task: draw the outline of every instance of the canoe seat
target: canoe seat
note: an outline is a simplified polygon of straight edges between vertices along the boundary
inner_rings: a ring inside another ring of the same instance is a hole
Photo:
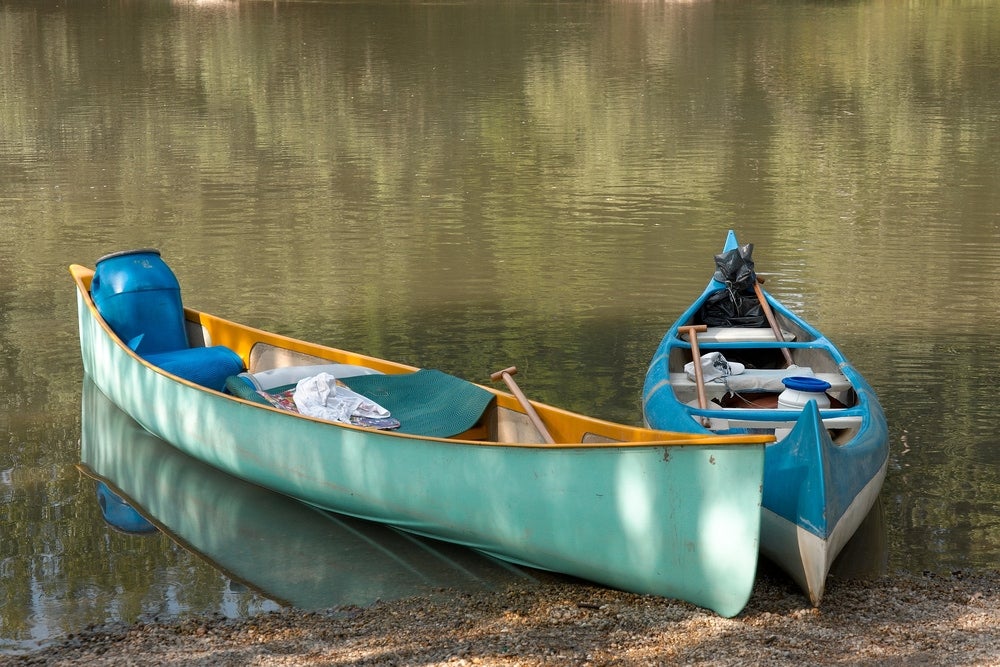
[[[414,435],[445,438],[455,436],[470,430],[494,401],[492,393],[472,383],[436,370],[424,369],[413,373],[401,374],[366,374],[337,378],[348,388],[371,399],[389,411],[401,423],[396,432]],[[245,377],[234,376],[227,379],[226,386],[231,393],[244,399],[264,404],[271,404]],[[268,393],[275,396],[294,388],[295,383],[267,389]]]
[[[842,373],[816,373],[809,367],[795,367],[793,368],[773,370],[767,369],[746,369],[743,373],[705,382],[706,395],[709,399],[721,397],[730,392],[780,392],[784,390],[783,378],[793,376],[817,377],[831,384],[830,392],[847,391],[850,387],[850,383]],[[695,381],[691,379],[683,372],[671,372],[670,377],[670,385],[674,387],[675,392],[687,390],[693,393],[696,389]]]
[[[780,420],[767,417],[766,412],[762,411],[760,419],[752,419],[748,417],[746,411],[742,411],[742,417],[734,417],[727,414],[741,412],[739,409],[713,407],[710,419],[709,429],[715,431],[724,431],[730,429],[772,429],[789,428],[794,424],[794,420]],[[823,418],[822,422],[825,428],[831,430],[858,429],[864,420],[860,415],[846,415],[844,416],[831,416]],[[826,414],[837,414],[836,410],[827,410]],[[688,404],[692,407],[697,407],[697,402],[693,401]],[[700,417],[694,416],[693,420],[698,421]]]
[[[717,343],[740,342],[754,343],[775,341],[775,336],[770,328],[730,327],[709,327],[706,331],[698,333],[697,338],[699,343]],[[792,342],[797,338],[792,332],[781,330],[785,342]],[[685,333],[680,336],[684,340],[688,340],[689,336]]]

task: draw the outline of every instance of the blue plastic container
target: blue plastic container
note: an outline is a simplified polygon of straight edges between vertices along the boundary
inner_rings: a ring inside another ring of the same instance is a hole
[[[819,378],[807,376],[790,376],[782,379],[782,382],[786,388],[797,391],[819,393],[823,393],[830,389],[832,385],[828,382]]]
[[[142,249],[112,253],[99,258],[91,286],[91,292],[98,310],[114,331],[129,347],[142,356],[187,348],[189,344],[186,332],[179,283],[170,268],[164,263],[157,249]]]

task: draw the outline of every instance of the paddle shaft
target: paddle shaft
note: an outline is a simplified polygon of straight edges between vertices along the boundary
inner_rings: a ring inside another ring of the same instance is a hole
[[[520,389],[512,377],[517,371],[516,367],[510,367],[490,375],[492,381],[503,380],[524,409],[526,414],[546,443],[554,445],[555,441],[551,436],[540,417],[527,398]]]
[[[784,343],[784,337],[777,323],[774,315],[760,285],[763,279],[759,277],[753,283],[754,290],[762,308],[766,318],[775,336],[776,341],[780,343]],[[782,347],[781,350],[785,359],[787,366],[794,366],[790,352],[787,347]]]
[[[696,384],[698,401],[700,409],[707,409],[707,399],[701,362],[701,357],[699,344],[697,338],[697,333],[707,331],[707,325],[701,324],[699,325],[688,325],[680,327],[679,331],[682,333],[687,333],[691,347]],[[710,420],[708,417],[701,417],[702,425],[708,427]]]

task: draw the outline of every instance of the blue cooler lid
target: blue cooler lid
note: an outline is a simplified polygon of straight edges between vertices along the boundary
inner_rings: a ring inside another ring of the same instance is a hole
[[[819,378],[803,376],[782,377],[782,382],[788,389],[807,392],[822,393],[826,392],[833,385]]]

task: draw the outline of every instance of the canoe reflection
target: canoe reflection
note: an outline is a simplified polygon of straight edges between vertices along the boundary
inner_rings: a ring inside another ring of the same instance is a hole
[[[876,499],[871,509],[832,565],[830,575],[841,580],[869,580],[888,574],[889,547],[884,505],[881,494]]]
[[[106,398],[88,377],[83,382],[81,469],[137,510],[138,519],[149,521],[182,546],[200,555],[217,569],[279,603],[305,609],[317,609],[343,605],[365,605],[376,601],[426,593],[445,587],[465,590],[491,588],[514,580],[535,581],[535,572],[509,565],[464,548],[412,536],[373,523],[327,513],[224,474],[185,455],[141,427]],[[117,513],[128,517],[130,513],[119,507]]]

